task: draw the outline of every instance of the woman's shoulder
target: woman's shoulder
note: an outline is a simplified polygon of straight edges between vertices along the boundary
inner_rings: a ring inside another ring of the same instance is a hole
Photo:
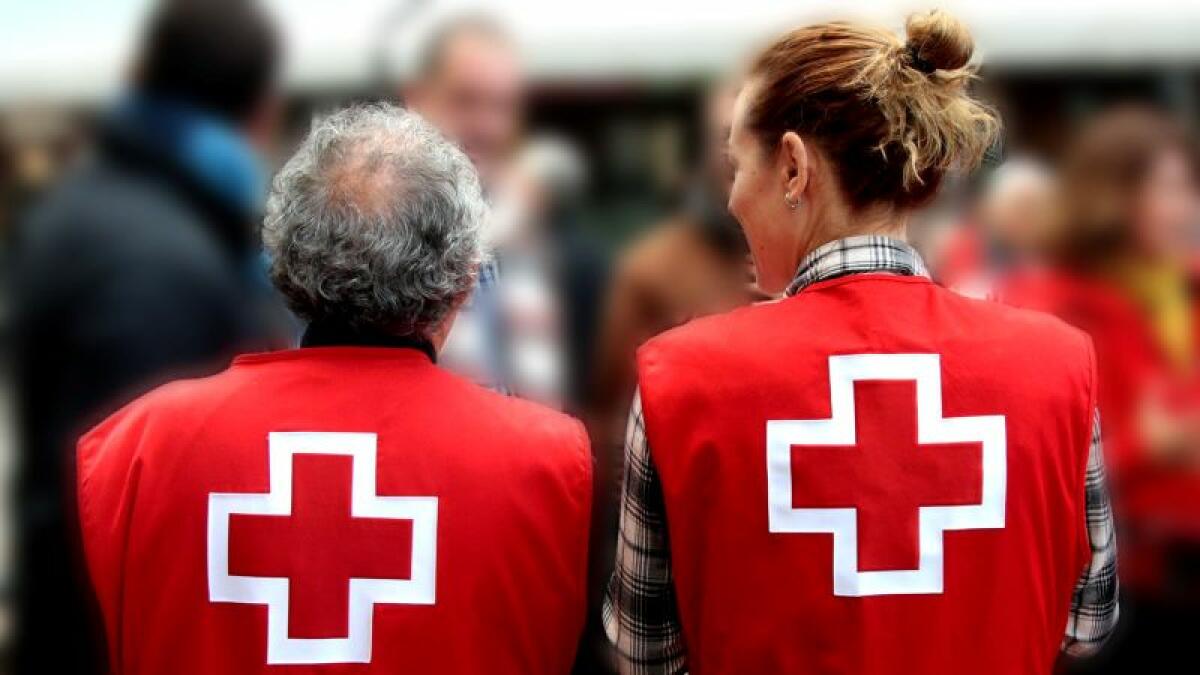
[[[783,300],[774,300],[747,305],[722,313],[699,317],[659,334],[646,342],[638,350],[639,367],[650,363],[693,363],[701,366],[723,362],[754,349],[757,344],[778,320]]]
[[[1060,313],[1046,306],[1011,302],[1003,298],[978,298],[963,296],[953,291],[938,287],[946,299],[948,313],[957,317],[954,344],[968,344],[981,351],[999,356],[1006,353],[1037,354],[1045,369],[1054,364],[1073,370],[1077,368],[1090,369],[1094,351],[1090,335]]]

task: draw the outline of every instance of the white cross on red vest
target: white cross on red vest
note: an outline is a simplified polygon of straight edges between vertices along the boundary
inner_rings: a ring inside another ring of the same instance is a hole
[[[829,357],[831,418],[811,420],[772,420],[767,423],[768,516],[770,532],[833,534],[833,593],[840,596],[933,593],[943,592],[945,530],[1004,528],[1006,492],[1006,426],[1002,415],[943,418],[940,356],[936,354],[860,354]]]
[[[212,601],[268,605],[267,664],[314,664],[371,661],[374,604],[433,604],[435,600],[437,497],[380,496],[376,494],[376,435],[369,433],[286,432],[269,434],[270,493],[263,494],[212,493],[209,497],[208,530],[208,590]]]

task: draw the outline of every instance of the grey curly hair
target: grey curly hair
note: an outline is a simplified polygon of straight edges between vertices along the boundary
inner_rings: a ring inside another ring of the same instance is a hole
[[[386,103],[348,107],[315,121],[311,131],[274,180],[263,226],[263,243],[271,261],[270,276],[295,313],[312,322],[336,322],[355,329],[398,335],[427,336],[471,289],[484,254],[480,231],[488,212],[476,173],[467,157],[416,114]]]

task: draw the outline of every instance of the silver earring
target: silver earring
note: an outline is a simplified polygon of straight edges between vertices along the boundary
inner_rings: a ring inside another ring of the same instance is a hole
[[[785,202],[790,209],[793,210],[797,209],[800,205],[800,199],[797,197],[793,197],[789,194],[785,193]]]

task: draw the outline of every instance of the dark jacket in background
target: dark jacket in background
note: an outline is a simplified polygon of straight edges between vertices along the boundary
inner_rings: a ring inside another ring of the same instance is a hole
[[[82,581],[74,507],[74,443],[79,434],[139,394],[170,378],[219,371],[235,352],[265,347],[271,341],[264,311],[271,302],[257,264],[254,230],[257,206],[229,191],[229,179],[251,154],[227,151],[238,142],[232,132],[198,163],[196,153],[182,152],[175,136],[192,128],[187,118],[136,109],[104,122],[94,155],[49,192],[20,225],[13,243],[14,357],[21,437],[17,508],[19,514],[17,672],[93,673],[103,668],[102,644],[90,619],[91,597]]]

